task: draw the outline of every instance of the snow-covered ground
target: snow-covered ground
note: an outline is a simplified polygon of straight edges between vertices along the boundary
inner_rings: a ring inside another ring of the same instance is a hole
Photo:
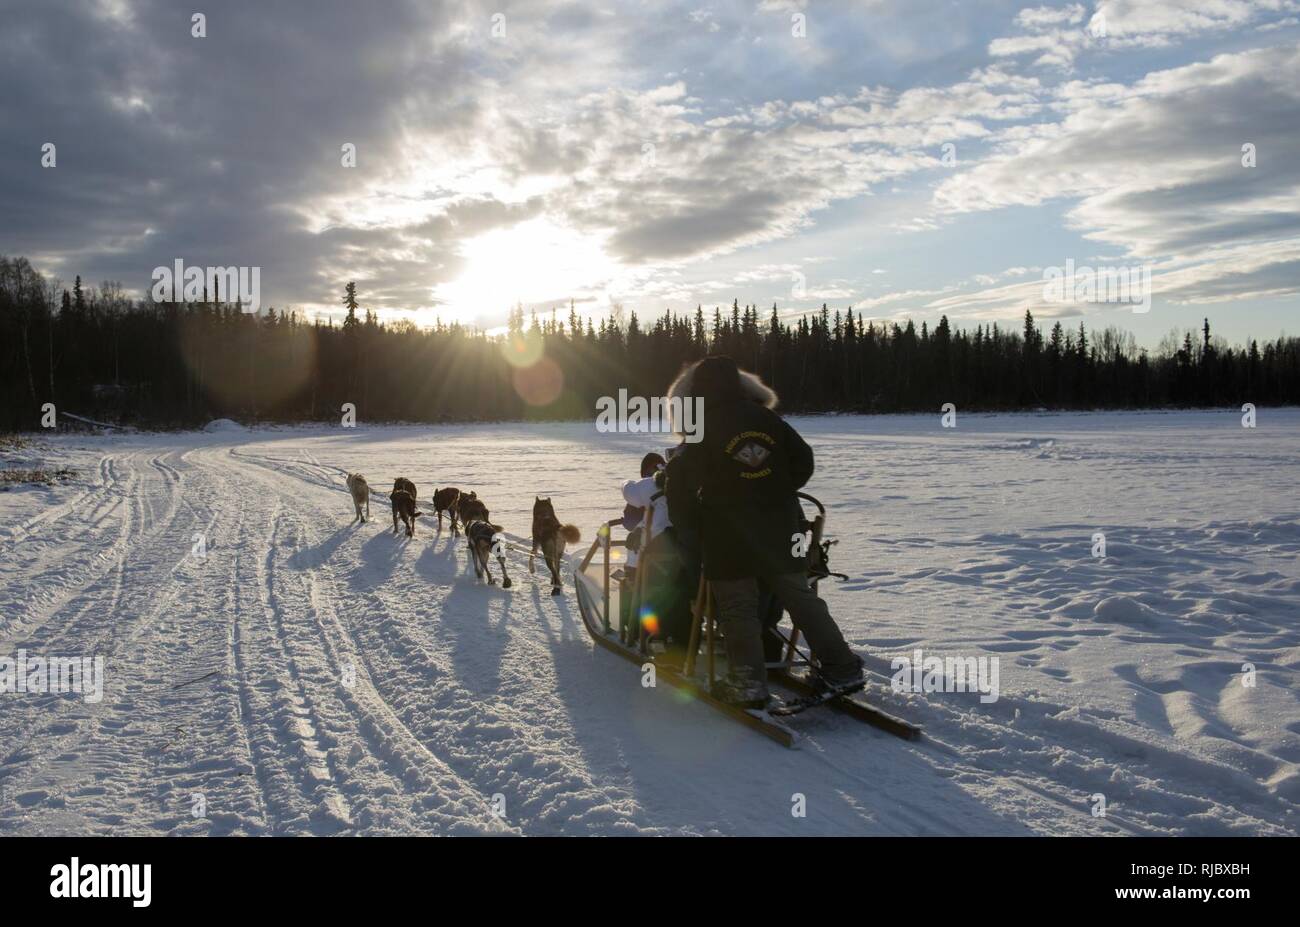
[[[1000,698],[990,705],[967,693],[896,694],[877,684],[870,696],[926,728],[926,738],[910,744],[825,710],[797,717],[802,749],[788,751],[666,687],[642,688],[636,668],[591,645],[570,590],[557,599],[515,559],[513,590],[476,585],[462,549],[424,517],[413,540],[393,536],[385,492],[398,474],[414,479],[425,499],[441,484],[476,489],[509,533],[527,536],[533,494],[551,495],[561,518],[582,526],[584,551],[596,524],[622,510],[616,487],[651,446],[642,435],[599,435],[583,424],[263,430],[110,437],[51,436],[23,457],[80,472],[65,485],[0,492],[0,655],[103,656],[105,696],[0,694],[0,834],[461,833],[600,834],[1295,834],[1300,828],[1300,410],[1261,410],[1255,430],[1231,412],[960,416],[957,429],[941,429],[938,416],[795,419],[817,452],[819,470],[809,489],[829,505],[834,567],[851,578],[822,588],[852,644],[886,674],[898,654],[998,657]],[[342,474],[359,469],[378,490],[372,524],[354,525]],[[1096,533],[1105,534],[1106,558],[1093,557]]]

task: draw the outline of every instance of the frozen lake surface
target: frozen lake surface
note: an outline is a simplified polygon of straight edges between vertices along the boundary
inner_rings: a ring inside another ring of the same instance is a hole
[[[901,654],[998,658],[1000,698],[986,705],[973,693],[897,694],[878,681],[869,697],[926,728],[926,738],[910,744],[823,710],[796,718],[802,748],[790,752],[665,688],[643,689],[634,667],[591,645],[570,588],[558,599],[515,558],[512,590],[476,585],[462,545],[423,517],[414,540],[393,535],[386,494],[396,476],[412,478],[426,501],[438,485],[476,490],[509,534],[527,537],[533,495],[552,496],[560,519],[582,527],[584,552],[598,523],[622,511],[618,487],[656,443],[645,436],[597,434],[591,424],[281,428],[110,437],[52,436],[0,461],[0,467],[72,467],[79,476],[61,486],[0,492],[0,655],[103,656],[106,682],[101,702],[74,694],[0,693],[0,834],[534,833],[538,834],[1297,834],[1300,770],[1300,409],[1261,409],[1256,429],[1241,428],[1240,412],[965,415],[949,430],[935,416],[795,418],[819,465],[808,490],[828,504],[833,568],[850,577],[822,588],[850,643],[884,674]],[[376,490],[372,524],[356,525],[342,478],[346,470],[362,471]],[[796,792],[806,798],[806,818],[791,814]]]

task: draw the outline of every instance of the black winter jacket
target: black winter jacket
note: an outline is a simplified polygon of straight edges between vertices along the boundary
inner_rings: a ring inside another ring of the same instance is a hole
[[[800,435],[776,413],[748,399],[739,398],[708,407],[702,441],[689,445],[669,463],[666,472],[666,492],[671,522],[682,529],[697,529],[701,541],[706,578],[728,580],[805,571],[807,560],[794,554],[803,526],[803,514],[796,495],[814,473],[813,451]]]

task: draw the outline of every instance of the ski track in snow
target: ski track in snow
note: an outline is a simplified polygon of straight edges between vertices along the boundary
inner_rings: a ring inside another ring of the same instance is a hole
[[[1234,412],[964,416],[948,431],[934,417],[827,417],[795,420],[817,452],[818,473],[809,489],[828,504],[833,568],[850,576],[822,587],[849,640],[879,674],[871,699],[926,728],[926,737],[911,744],[829,712],[813,711],[790,722],[804,738],[789,752],[666,687],[644,689],[635,668],[590,643],[570,584],[558,598],[517,553],[508,561],[514,589],[476,583],[463,544],[421,517],[414,540],[393,533],[386,491],[397,474],[414,479],[425,502],[439,485],[476,489],[512,537],[527,537],[533,494],[553,496],[560,517],[584,530],[570,560],[582,557],[596,524],[621,510],[618,486],[653,442],[575,424],[267,429],[200,434],[41,437],[40,457],[79,474],[64,486],[0,492],[0,655],[104,656],[107,680],[102,702],[52,694],[0,694],[0,834],[1296,834],[1300,776],[1300,409],[1261,410],[1258,429],[1242,429]],[[998,657],[1001,698],[983,705],[975,693],[894,694],[885,683],[891,659],[921,648],[927,655]],[[372,484],[372,522],[352,525],[346,470],[362,471]],[[1094,533],[1106,534],[1106,559],[1092,557]],[[794,794],[806,796],[807,817],[792,816]],[[1106,796],[1106,817],[1092,816],[1095,793]],[[1243,686],[1243,664],[1254,665],[1257,685]]]

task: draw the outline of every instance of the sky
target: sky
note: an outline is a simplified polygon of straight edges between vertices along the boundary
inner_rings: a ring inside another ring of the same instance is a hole
[[[658,313],[749,302],[791,317],[828,305],[875,320],[1020,325],[1026,309],[1046,324],[1121,326],[1152,348],[1172,329],[1199,328],[1203,316],[1232,343],[1296,333],[1300,290],[1300,0],[1119,0],[1031,5],[995,0],[757,0],[677,3],[208,0],[6,0],[0,12],[0,250],[63,280],[112,281],[147,297],[156,266],[186,265],[259,267],[263,305],[339,315],[345,282],[356,281],[362,307],[425,326],[438,318],[496,330],[516,302],[544,314]],[[1068,266],[1134,273],[1128,302],[1044,286]]]

